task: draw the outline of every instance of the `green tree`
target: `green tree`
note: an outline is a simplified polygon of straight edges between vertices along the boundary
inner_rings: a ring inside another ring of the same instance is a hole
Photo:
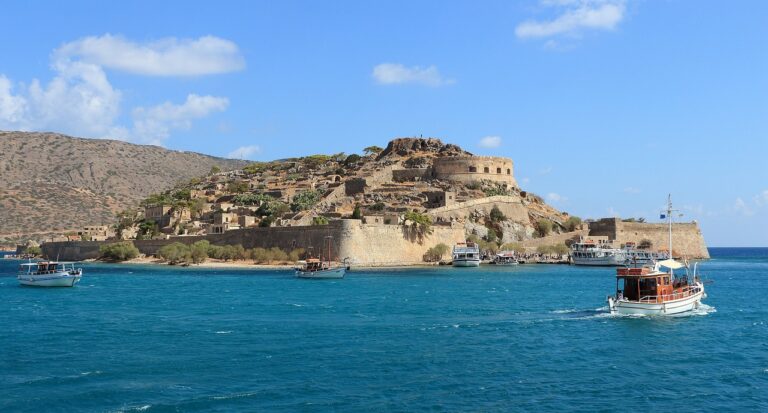
[[[575,231],[582,223],[582,219],[576,216],[570,216],[566,221],[564,227],[569,231]]]
[[[318,191],[313,190],[309,190],[297,194],[292,198],[292,202],[290,206],[290,209],[295,212],[306,210],[311,208],[321,200],[322,194]]]
[[[215,165],[213,166],[212,166],[209,172],[209,175],[212,175],[217,174],[221,172],[221,168],[219,166]]]
[[[446,244],[442,243],[439,243],[433,247],[434,251],[438,258],[438,259],[442,259],[444,255],[450,251],[450,249]]]
[[[167,261],[171,265],[175,265],[181,263],[187,263],[192,261],[190,248],[185,244],[178,242],[174,242],[174,243],[166,245],[160,248],[157,253],[157,256]]]
[[[99,249],[100,253],[102,259],[110,261],[126,261],[137,257],[140,253],[139,251],[131,241],[121,242],[101,245]]]
[[[255,248],[250,251],[251,260],[252,259],[258,263],[267,263],[269,260],[269,254],[267,250],[263,248]]]
[[[370,155],[377,154],[383,151],[383,148],[373,145],[374,146],[369,146],[363,149],[364,154],[366,155]]]
[[[240,194],[247,192],[249,189],[249,185],[247,182],[243,181],[233,181],[228,184],[227,188],[227,192],[231,193]]]
[[[194,243],[190,246],[190,251],[191,259],[194,264],[199,264],[205,262],[208,257],[208,253],[210,246],[209,241],[205,240],[201,240]]]
[[[269,250],[270,257],[272,261],[280,262],[284,262],[288,260],[288,254],[279,248],[278,247],[274,247]]]
[[[353,210],[353,212],[351,218],[354,219],[362,219],[362,215],[361,208],[360,204],[356,204]]]
[[[267,227],[271,227],[272,224],[274,220],[275,219],[271,216],[264,217],[266,218],[261,219],[258,226],[266,228]]]
[[[406,223],[410,222],[410,226],[417,231],[420,238],[432,232],[432,221],[430,216],[426,214],[415,211],[410,211],[405,213],[404,222]]]
[[[498,206],[494,205],[490,212],[489,217],[491,221],[491,222],[496,223],[502,222],[506,220],[507,219],[506,217],[498,207]]]
[[[349,154],[343,162],[344,165],[349,166],[357,163],[361,160],[361,156],[360,156],[356,154]]]
[[[151,239],[159,233],[159,229],[158,225],[155,221],[149,220],[143,220],[139,225],[139,239]]]
[[[552,222],[546,219],[541,218],[543,219],[539,219],[536,223],[536,230],[539,236],[542,237],[548,236],[552,229]]]
[[[27,247],[24,252],[28,255],[35,257],[37,257],[42,255],[42,251],[40,247],[35,245],[34,245]]]
[[[303,248],[299,248],[292,250],[288,255],[288,260],[291,262],[295,262],[301,259],[302,256],[304,255],[305,251]]]
[[[327,217],[321,216],[314,216],[312,220],[312,224],[313,226],[322,225],[328,225],[329,221]]]
[[[552,247],[552,251],[553,253],[561,256],[564,255],[568,254],[570,250],[565,244],[557,244]]]

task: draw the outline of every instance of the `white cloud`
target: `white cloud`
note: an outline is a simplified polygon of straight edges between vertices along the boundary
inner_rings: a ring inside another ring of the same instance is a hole
[[[581,0],[579,1],[543,1],[542,5],[549,7],[557,7],[561,13],[555,18],[547,21],[536,21],[530,20],[519,24],[514,31],[518,38],[531,38],[550,37],[560,35],[577,34],[584,30],[612,30],[623,20],[625,11],[625,0]]]
[[[20,83],[16,87],[10,79],[0,73],[0,129],[15,130],[49,130],[90,138],[115,138],[143,143],[160,144],[169,137],[172,130],[189,129],[193,120],[205,117],[212,113],[225,110],[229,103],[227,98],[189,94],[183,104],[166,103],[150,107],[137,107],[132,110],[132,127],[117,123],[121,115],[122,92],[111,85],[103,67],[109,67],[138,73],[160,75],[207,74],[237,67],[232,59],[227,67],[227,59],[204,63],[197,62],[208,57],[214,60],[217,55],[226,55],[227,41],[208,36],[194,41],[167,40],[142,46],[108,35],[99,37],[91,37],[66,44],[53,53],[52,68],[55,72],[53,79],[45,85],[35,78],[27,85]],[[199,67],[184,70],[174,59],[189,59],[185,64]],[[154,64],[167,66],[163,69],[151,69]],[[111,45],[116,50],[108,50]]]
[[[539,170],[538,173],[541,175],[546,175],[550,174],[553,170],[554,169],[550,166],[544,168]]]
[[[641,191],[640,189],[633,187],[629,186],[631,187],[625,187],[623,190],[625,193],[634,194],[640,193]]]
[[[497,136],[485,136],[487,137],[483,137],[480,141],[479,146],[485,148],[496,148],[500,146],[502,142],[502,141],[501,137]]]
[[[754,215],[754,210],[747,205],[742,198],[738,197],[737,197],[734,203],[733,208],[734,210],[744,216],[750,216]]]
[[[563,202],[567,201],[568,198],[556,193],[552,192],[546,195],[547,200],[554,203]]]
[[[131,139],[142,143],[159,144],[170,136],[170,131],[174,129],[190,129],[193,120],[208,116],[211,112],[224,111],[228,106],[229,102],[226,98],[210,96],[200,96],[190,93],[184,103],[179,105],[168,102],[148,108],[138,107],[133,110],[133,128],[130,132]]]
[[[257,154],[261,152],[261,148],[256,145],[251,145],[249,146],[243,146],[236,149],[228,153],[227,156],[228,158],[239,159],[250,159],[251,156]]]
[[[768,190],[765,190],[761,192],[761,193],[754,197],[754,200],[757,205],[760,206],[768,205]]]
[[[67,43],[54,51],[54,61],[65,61],[76,60],[108,68],[136,74],[154,76],[189,76],[219,74],[242,70],[245,66],[245,61],[234,42],[212,36],[204,36],[197,39],[186,39],[166,38],[144,44],[132,42],[120,36],[106,34],[102,36],[91,36]]]
[[[377,83],[385,85],[402,84],[417,84],[434,87],[438,87],[455,83],[454,80],[443,77],[435,66],[431,66],[424,68],[418,66],[408,67],[401,64],[389,63],[382,63],[373,68],[372,76]]]
[[[522,177],[520,180],[521,183],[524,184],[528,184],[530,181],[531,180],[527,177]]]
[[[105,137],[112,127],[114,121],[119,115],[121,92],[112,87],[100,66],[78,62],[67,62],[54,65],[57,74],[46,86],[36,79],[27,87],[20,85],[18,93],[14,96],[8,79],[0,75],[0,128],[20,130],[52,130],[90,137]]]

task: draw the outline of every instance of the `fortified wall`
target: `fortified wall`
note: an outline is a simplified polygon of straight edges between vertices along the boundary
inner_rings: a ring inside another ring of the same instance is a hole
[[[488,180],[513,186],[517,186],[513,173],[513,163],[511,159],[501,157],[479,156],[455,156],[451,157],[441,157],[437,158],[433,161],[432,170],[433,176],[438,179],[457,181],[466,183],[483,180]]]
[[[668,249],[668,225],[661,223],[624,222],[618,218],[606,218],[589,223],[589,236],[606,236],[611,240],[615,240],[619,243],[624,244],[628,242],[639,244],[644,240],[651,241],[653,250]],[[707,259],[710,257],[703,236],[697,223],[675,223],[672,228],[673,252],[689,258],[703,258]]]
[[[451,157],[439,157],[434,159],[431,167],[393,169],[391,175],[392,180],[396,182],[414,181],[435,178],[443,180],[467,183],[485,180],[496,182],[512,187],[517,185],[513,173],[513,162],[510,158],[475,156],[455,156]]]
[[[316,254],[327,245],[324,238],[331,235],[335,259],[349,258],[351,265],[372,266],[390,266],[422,263],[424,255],[428,249],[441,242],[449,246],[464,240],[464,230],[461,226],[433,225],[431,234],[421,237],[411,228],[400,225],[389,225],[380,223],[366,224],[359,220],[332,220],[328,225],[261,228],[252,228],[228,231],[222,234],[211,234],[204,236],[187,236],[158,240],[136,240],[132,243],[145,255],[154,255],[163,246],[176,242],[190,244],[204,239],[215,245],[241,245],[245,248],[268,248],[277,247],[287,251],[295,249],[313,247]],[[75,261],[99,258],[99,246],[117,241],[94,242],[86,241],[44,243],[41,247],[45,256],[50,258],[57,257],[62,260]]]

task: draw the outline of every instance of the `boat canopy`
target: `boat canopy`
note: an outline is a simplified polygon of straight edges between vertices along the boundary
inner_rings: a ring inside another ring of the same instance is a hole
[[[675,259],[666,259],[668,260],[659,261],[657,264],[664,267],[672,269],[678,269],[683,268],[686,266],[684,264],[674,260]]]

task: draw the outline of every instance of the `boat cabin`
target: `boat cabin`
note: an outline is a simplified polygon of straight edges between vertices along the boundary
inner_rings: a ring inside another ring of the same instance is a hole
[[[308,272],[319,271],[330,268],[327,262],[324,262],[317,258],[309,258],[299,262],[299,268],[301,271]]]
[[[44,274],[51,274],[69,271],[75,271],[74,263],[41,261],[39,262],[21,264],[19,267],[19,274],[25,274],[37,275]]]
[[[616,291],[618,298],[630,301],[653,303],[660,303],[674,300],[690,296],[694,292],[691,286],[689,286],[687,277],[676,277],[671,273],[662,272],[648,267],[640,268],[619,268],[616,275],[617,283]]]
[[[479,246],[472,242],[467,242],[465,243],[457,243],[454,247],[453,252],[453,256],[454,260],[464,260],[468,259],[473,260],[480,259],[480,253]]]

